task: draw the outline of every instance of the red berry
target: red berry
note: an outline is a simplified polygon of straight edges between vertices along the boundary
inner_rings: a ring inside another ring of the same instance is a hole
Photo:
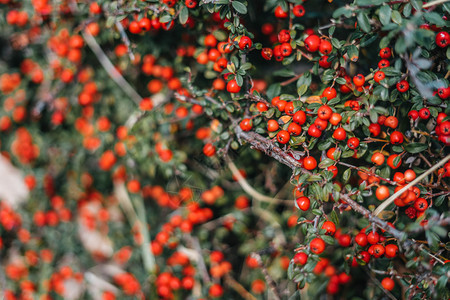
[[[301,210],[306,211],[309,209],[310,205],[310,199],[307,197],[303,196],[296,199],[296,202],[298,206]]]
[[[328,40],[322,39],[321,40],[319,48],[319,52],[325,55],[326,55],[330,54],[333,48],[331,43]],[[306,43],[306,40],[305,41]]]
[[[328,61],[328,57],[329,56],[325,55],[321,57],[319,61],[319,66],[321,66],[323,68],[328,68],[330,67],[332,63]]]
[[[248,49],[252,47],[252,40],[247,36],[242,36],[238,44],[240,49],[243,50]]]
[[[324,251],[325,247],[326,246],[324,241],[320,238],[315,238],[310,242],[310,246],[311,252],[312,252],[316,254],[320,254]]]
[[[261,54],[263,58],[267,60],[271,60],[271,59],[273,55],[273,50],[270,48],[264,48],[261,50]]]
[[[240,128],[244,131],[250,131],[252,128],[252,123],[251,119],[247,118],[243,119],[240,123]]]
[[[295,254],[293,259],[295,264],[300,265],[305,265],[308,259],[308,255],[307,254],[303,252],[300,252]]]
[[[368,243],[366,234],[362,233],[358,233],[355,237],[355,241],[359,246],[363,247],[367,246]]]
[[[288,143],[290,139],[290,135],[288,131],[284,130],[282,130],[278,132],[277,137],[278,142],[282,144],[286,144]]]
[[[347,146],[351,149],[355,149],[358,148],[360,144],[360,140],[358,138],[354,137],[350,138],[347,142]]]
[[[227,83],[227,87],[226,87],[228,92],[233,93],[239,93],[239,92],[241,88],[237,83],[238,82],[234,79],[232,80],[231,80]]]
[[[381,281],[381,285],[384,286],[382,287],[389,291],[392,291],[395,286],[395,283],[393,279],[387,277],[385,278]]]
[[[317,162],[315,158],[311,156],[307,156],[309,157],[305,157],[303,163],[304,168],[308,170],[312,170],[316,168],[317,166]]]
[[[380,50],[379,54],[381,58],[386,59],[390,58],[392,53],[390,48],[389,47],[385,47]]]
[[[378,242],[380,238],[379,234],[376,232],[371,231],[367,236],[367,240],[370,244],[374,244],[378,243]]]
[[[288,16],[288,12],[284,11],[282,7],[280,5],[276,7],[274,12],[275,16],[276,17],[281,19],[289,17]]]
[[[326,234],[330,235],[334,235],[334,234],[336,231],[336,226],[333,222],[329,221],[327,221],[322,225],[322,229],[324,229],[326,230]]]
[[[321,97],[326,97],[328,101],[336,97],[337,95],[337,93],[335,89],[330,87],[326,88],[325,89],[322,93]]]
[[[303,6],[301,5],[295,5],[293,9],[293,14],[297,17],[301,17],[305,15],[305,10]]]
[[[435,41],[437,45],[438,46],[442,48],[446,48],[450,43],[450,35],[448,32],[442,31],[436,34]]]
[[[419,110],[419,116],[420,118],[425,120],[429,119],[429,118],[431,115],[430,110],[427,108],[423,108]]]
[[[278,35],[278,41],[281,43],[285,43],[290,41],[291,39],[290,33],[289,30],[285,29],[284,29],[280,31]]]
[[[405,80],[401,80],[403,81],[398,82],[396,85],[397,90],[402,93],[406,92],[409,88],[409,83]]]
[[[321,40],[318,36],[313,34],[313,35],[308,36],[304,41],[305,47],[309,52],[315,52],[319,49],[321,41]]]

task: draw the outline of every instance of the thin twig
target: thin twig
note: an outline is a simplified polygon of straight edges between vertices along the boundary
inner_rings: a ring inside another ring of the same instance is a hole
[[[397,300],[397,298],[389,291],[382,287],[381,282],[369,271],[365,268],[364,269],[369,276],[370,278],[377,286],[379,288],[391,299],[393,300]]]
[[[268,272],[267,268],[263,265],[262,259],[260,255],[260,254],[253,252],[250,256],[256,259],[261,270],[264,276],[266,281],[273,293],[273,299],[276,300],[281,300],[281,296],[280,296],[275,282],[271,276]]]
[[[311,174],[311,172],[303,168],[302,167],[299,161],[280,148],[274,145],[272,141],[262,136],[255,132],[250,131],[245,133],[238,125],[235,128],[236,135],[239,140],[243,140],[250,144],[254,148],[261,151],[270,156],[294,170],[300,168],[302,173]]]
[[[201,246],[197,237],[194,237],[189,234],[185,234],[184,236],[183,234],[183,238],[189,242],[195,250],[196,254],[197,254],[196,259],[199,270],[203,280],[205,284],[209,284],[211,282],[204,259],[202,254],[202,250]]]
[[[243,190],[257,200],[257,201],[269,203],[273,203],[284,204],[289,206],[293,206],[294,204],[294,200],[287,200],[279,199],[267,196],[260,193],[253,188],[240,173],[234,162],[229,159],[227,159],[227,164],[233,175],[241,186]]]
[[[255,297],[249,292],[238,282],[230,275],[228,273],[225,277],[225,282],[233,289],[243,297],[243,299],[248,300],[257,300],[257,298]]]
[[[422,6],[424,8],[426,8],[441,4],[445,3],[450,1],[450,0],[434,0],[436,1],[432,1],[427,3]]]
[[[127,51],[129,55],[131,61],[134,62],[135,58],[135,57],[132,51],[131,50],[131,44],[129,39],[122,25],[119,21],[116,21],[115,24],[121,36],[122,40],[126,46],[127,47]]]
[[[142,257],[145,268],[151,274],[155,272],[156,268],[155,259],[150,246],[150,234],[148,230],[147,223],[145,220],[145,209],[143,203],[140,203],[140,207],[138,209],[139,217],[134,209],[130,198],[126,190],[124,182],[114,182],[114,193],[126,215],[129,221],[132,226],[137,225],[140,233],[143,238],[143,242],[141,244]],[[139,199],[142,201],[142,198]]]
[[[87,30],[83,30],[82,35],[86,42],[90,48],[94,53],[105,70],[107,74],[112,78],[117,85],[122,88],[125,93],[138,105],[141,102],[142,98],[134,89],[116,69],[104,52],[95,39]]]

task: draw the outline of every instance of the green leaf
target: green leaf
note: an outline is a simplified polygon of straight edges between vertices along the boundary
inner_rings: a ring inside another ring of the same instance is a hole
[[[403,11],[404,12],[402,12],[405,17],[408,18],[411,14],[412,7],[410,3],[408,3],[404,6]]]
[[[428,145],[427,144],[419,143],[412,143],[404,145],[404,148],[407,152],[412,153],[419,153],[427,149],[428,147]]]
[[[341,77],[339,77],[336,79],[336,83],[343,85],[347,83],[346,82],[345,78]]]
[[[364,6],[375,5],[373,6],[379,5],[385,2],[387,0],[356,0],[355,3],[359,6]]]
[[[360,12],[357,17],[358,25],[363,31],[367,33],[371,31],[371,28],[369,19],[366,13],[362,12]]]
[[[321,237],[327,244],[334,245],[335,241],[336,240],[332,237],[327,235],[322,235]]]
[[[347,16],[345,17],[350,17],[353,11],[348,8],[343,6],[337,9],[333,12],[333,18],[337,18],[341,16],[342,15]]]
[[[319,168],[324,169],[322,168],[326,168],[334,164],[335,161],[331,159],[327,158],[323,160],[319,163]]]
[[[442,205],[443,202],[446,197],[445,195],[440,195],[440,196],[436,198],[433,202],[435,206],[439,206]]]
[[[271,99],[279,95],[281,91],[281,87],[280,84],[276,83],[271,85],[270,85],[266,93],[268,98]]]
[[[429,246],[432,251],[437,251],[438,247],[439,248],[438,244],[440,240],[439,236],[435,233],[430,231],[425,231],[425,233],[428,243]]]
[[[378,119],[378,115],[377,112],[373,109],[371,110],[370,111],[370,119],[372,123],[377,123]]]
[[[336,226],[340,225],[339,224],[339,219],[337,214],[335,210],[333,210],[330,215],[330,218],[333,223],[335,223]]]
[[[351,172],[351,169],[347,169],[346,172],[345,170],[342,176],[343,181],[346,182],[349,180]]]
[[[167,23],[171,21],[172,19],[171,15],[167,14],[164,15],[159,19],[160,23]]]
[[[288,271],[287,269],[287,274],[289,279],[292,279],[294,275],[294,262],[292,259],[289,264]]]
[[[422,7],[423,4],[421,0],[411,0],[410,2],[414,9],[418,11],[421,11]]]
[[[322,215],[322,211],[318,209],[314,209],[311,211],[314,215],[321,216]]]
[[[287,77],[291,77],[295,76],[295,72],[289,69],[284,68],[273,72],[272,75],[274,76]]]
[[[235,78],[238,85],[239,86],[241,87],[243,84],[243,77],[241,75],[237,74],[236,73],[236,78]]]
[[[238,1],[233,1],[232,4],[233,8],[239,13],[241,14],[245,14],[247,13],[247,9],[246,5],[245,5],[242,3]]]
[[[426,20],[432,24],[434,24],[438,26],[447,26],[445,21],[443,20],[441,15],[435,12],[428,12],[423,15]]]
[[[379,13],[380,22],[383,24],[381,25],[386,25],[390,23],[391,15],[392,11],[390,6],[388,5],[384,5],[380,8]]]
[[[439,278],[436,284],[436,289],[440,290],[444,290],[449,279],[445,273],[444,275]]]
[[[247,70],[251,69],[252,65],[251,63],[247,62],[243,64],[240,68],[242,70]]]
[[[358,48],[354,45],[350,45],[347,50],[348,55],[351,61],[356,62],[358,60],[359,56],[359,52]]]
[[[308,88],[308,86],[306,85],[301,85],[297,90],[299,97],[300,97],[307,92]]]
[[[187,21],[189,16],[189,12],[187,7],[186,6],[182,6],[182,7],[179,14],[179,20],[181,24],[185,24]]]
[[[343,46],[342,45],[338,39],[334,38],[333,39],[332,37],[331,42],[334,48],[339,49]]]
[[[401,25],[403,20],[403,19],[400,13],[396,10],[392,11],[391,17],[393,22],[399,25]]]

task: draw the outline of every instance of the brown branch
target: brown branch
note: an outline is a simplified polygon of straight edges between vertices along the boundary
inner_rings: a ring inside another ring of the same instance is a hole
[[[253,252],[251,255],[251,257],[255,258],[257,260],[258,264],[261,269],[266,281],[273,293],[273,299],[277,300],[281,300],[281,297],[278,292],[276,284],[274,280],[268,272],[267,268],[263,265],[262,259],[260,254]]]
[[[207,284],[211,282],[204,259],[203,260],[202,250],[201,246],[197,237],[194,237],[189,234],[184,234],[183,238],[190,243],[195,250],[195,251],[197,255],[197,262],[199,270],[202,276],[203,281]]]
[[[93,52],[107,73],[113,80],[138,106],[142,99],[142,98],[136,91],[125,79],[116,69],[105,53],[95,39],[88,30],[84,29],[81,32],[84,39],[89,47]],[[69,1],[69,6],[73,14],[76,15],[79,13],[78,8],[78,3],[74,0]]]
[[[239,126],[235,126],[235,130],[237,138],[241,141],[242,140],[250,144],[252,148],[259,150],[265,153],[265,154],[274,158],[281,163],[289,167],[294,170],[297,169],[301,169],[302,173],[311,174],[311,172],[303,168],[299,162],[280,148],[274,145],[272,141],[262,136],[255,132],[250,131],[245,133]]]
[[[293,82],[300,78],[302,76],[303,76],[304,73],[296,75],[295,76],[287,80],[280,83],[281,86],[285,86],[288,85]]]
[[[202,102],[191,97],[185,96],[178,93],[174,93],[175,97],[180,101],[188,103],[202,105],[203,107],[203,103]],[[208,101],[216,105],[221,106],[223,105],[219,103],[213,98],[205,95],[204,98]]]
[[[345,194],[341,194],[340,196],[342,200],[346,202],[353,210],[361,214],[372,223],[389,233],[400,242],[405,242],[407,237],[405,233],[396,229],[392,227],[385,221],[373,215],[369,210],[362,206]],[[410,246],[411,242],[410,240],[407,245]]]
[[[248,93],[243,96],[247,99],[258,102],[262,102],[266,104],[267,106],[272,107],[273,107],[273,105],[265,99],[261,97],[259,97],[250,93]]]
[[[233,289],[243,297],[243,299],[248,300],[257,300],[257,298],[256,298],[249,292],[238,282],[232,277],[230,276],[232,275],[227,274],[225,277],[225,282]]]
[[[122,40],[126,46],[127,47],[127,51],[130,58],[131,62],[134,62],[135,61],[135,57],[133,52],[131,50],[131,44],[129,39],[122,25],[123,24],[118,21],[116,21],[115,24],[121,36]]]
[[[397,298],[389,291],[384,288],[379,280],[369,271],[365,268],[364,269],[369,276],[370,278],[377,286],[379,288],[391,299],[393,300],[397,300]]]

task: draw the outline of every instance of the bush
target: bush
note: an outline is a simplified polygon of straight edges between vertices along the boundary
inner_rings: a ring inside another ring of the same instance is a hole
[[[443,0],[427,2],[374,0],[336,1],[277,0],[255,1],[236,0],[30,1],[0,0],[1,16],[0,135],[2,182],[0,186],[0,295],[7,299],[206,299],[297,299],[327,294],[344,299],[380,298],[449,299],[448,282],[450,173],[449,26],[450,2]]]

